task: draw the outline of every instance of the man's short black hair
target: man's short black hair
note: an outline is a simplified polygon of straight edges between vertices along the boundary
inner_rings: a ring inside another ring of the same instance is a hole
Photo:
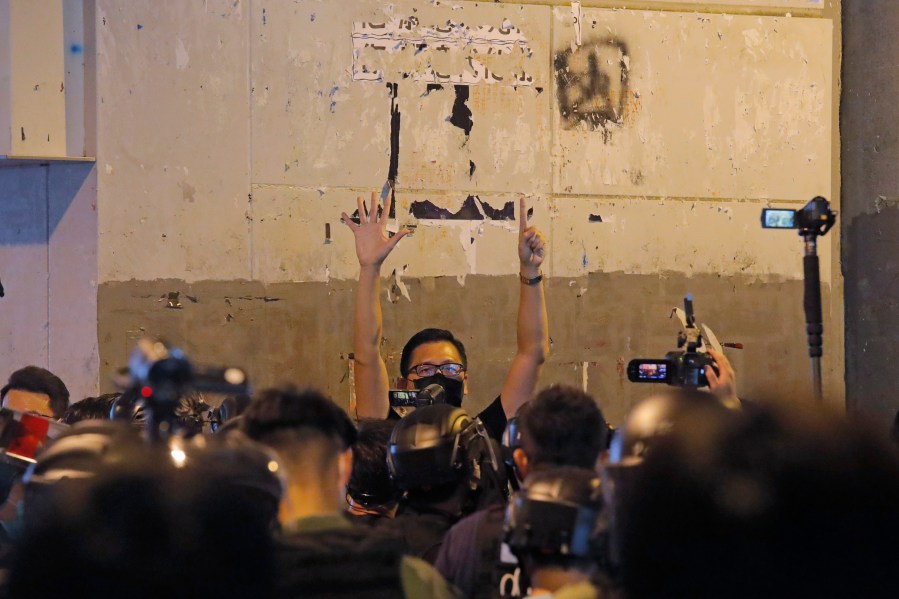
[[[265,443],[267,438],[281,432],[300,429],[308,429],[338,440],[343,451],[355,444],[357,434],[354,424],[345,412],[329,398],[318,390],[309,388],[301,389],[291,386],[268,389],[259,393],[249,405],[243,415],[242,430],[252,439]]]
[[[358,438],[353,447],[353,468],[346,490],[354,500],[364,505],[376,506],[391,503],[397,499],[397,491],[392,482],[387,464],[387,446],[395,421],[387,420],[370,419],[359,422]]]
[[[519,410],[518,416],[523,445],[530,464],[537,466],[574,466],[593,469],[599,455],[607,446],[608,426],[600,408],[589,394],[575,387],[563,385],[555,385],[540,391],[534,399]]]
[[[120,393],[109,393],[94,397],[88,397],[69,405],[61,419],[66,424],[72,424],[86,420],[111,420],[111,410],[114,403],[121,395]]]
[[[0,390],[0,400],[5,398],[9,390],[16,389],[36,393],[42,393],[48,395],[50,399],[50,408],[55,418],[61,418],[69,404],[69,392],[63,381],[50,371],[43,368],[31,365],[16,371],[11,374],[7,385]]]
[[[467,356],[463,343],[453,335],[453,333],[447,330],[434,328],[426,328],[413,335],[407,342],[402,351],[400,365],[401,376],[406,377],[412,364],[410,363],[412,354],[416,348],[426,343],[441,342],[448,342],[454,345],[460,355],[462,366],[467,369]]]

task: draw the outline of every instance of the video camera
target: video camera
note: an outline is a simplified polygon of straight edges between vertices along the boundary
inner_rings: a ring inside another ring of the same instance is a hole
[[[191,391],[222,394],[236,396],[250,395],[249,383],[245,371],[234,367],[199,367],[193,364],[180,349],[172,347],[161,341],[145,338],[140,340],[129,360],[129,365],[125,374],[117,380],[118,385],[127,392],[123,395],[139,399],[149,411],[149,435],[154,438],[172,432],[172,427],[176,419],[176,407],[183,396]],[[212,420],[220,419],[220,411],[213,410]]]
[[[830,209],[829,204],[825,198],[817,196],[802,208],[797,210],[787,209],[763,209],[761,219],[763,228],[790,229],[798,229],[800,235],[806,235],[810,233],[817,235],[825,235],[836,222],[837,213]]]
[[[711,366],[717,375],[718,369],[713,358],[705,352],[707,344],[717,351],[721,351],[720,345],[712,332],[706,326],[697,327],[693,310],[693,296],[689,293],[684,299],[684,310],[675,308],[673,314],[678,314],[684,329],[678,334],[677,343],[678,350],[668,352],[663,359],[647,359],[639,358],[630,361],[627,368],[628,380],[637,383],[665,383],[669,385],[690,388],[707,387],[709,383],[705,373],[706,366]]]
[[[438,404],[446,404],[446,392],[443,387],[436,383],[427,386],[420,390],[389,390],[388,398],[390,407],[401,417],[405,416],[417,408]]]

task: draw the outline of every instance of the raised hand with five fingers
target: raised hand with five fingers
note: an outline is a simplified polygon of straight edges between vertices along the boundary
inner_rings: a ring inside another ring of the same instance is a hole
[[[376,193],[372,191],[368,210],[361,196],[357,198],[359,217],[359,224],[355,223],[344,211],[341,215],[341,219],[354,233],[357,257],[361,267],[370,266],[380,267],[401,238],[411,232],[403,228],[393,236],[388,236],[387,225],[392,203],[392,198],[388,196],[384,203],[383,210],[379,213]]]

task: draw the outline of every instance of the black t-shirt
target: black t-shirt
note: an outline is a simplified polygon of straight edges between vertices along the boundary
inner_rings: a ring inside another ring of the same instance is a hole
[[[501,443],[503,433],[507,424],[507,418],[501,400],[501,396],[499,396],[477,415],[482,422],[490,437],[500,443]],[[392,409],[390,409],[387,419],[394,420],[399,420],[401,417]]]

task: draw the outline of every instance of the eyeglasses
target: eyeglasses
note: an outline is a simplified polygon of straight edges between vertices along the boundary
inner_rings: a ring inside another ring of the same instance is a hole
[[[447,363],[439,365],[427,364],[420,364],[410,368],[410,373],[413,373],[420,377],[429,377],[435,375],[438,371],[445,376],[451,377],[460,375],[465,369],[463,365],[458,363]]]

